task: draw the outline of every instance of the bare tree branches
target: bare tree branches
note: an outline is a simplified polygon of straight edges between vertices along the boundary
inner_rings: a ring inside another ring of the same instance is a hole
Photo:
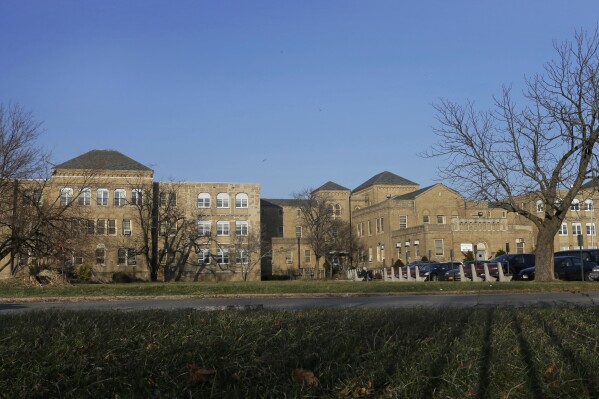
[[[447,161],[439,171],[440,177],[451,182],[469,198],[494,202],[505,209],[523,215],[536,225],[539,230],[538,240],[550,240],[553,250],[553,239],[573,200],[592,171],[596,171],[599,165],[593,151],[599,137],[599,29],[592,34],[581,31],[576,33],[573,41],[554,46],[558,57],[545,65],[544,72],[526,80],[527,89],[523,92],[526,103],[524,107],[517,106],[509,88],[504,88],[501,98],[495,98],[495,107],[488,111],[476,111],[471,101],[462,106],[444,99],[434,106],[437,114],[438,125],[434,130],[439,142],[425,155],[444,157]],[[542,201],[544,214],[540,217],[523,204],[523,197]],[[548,261],[542,275],[552,275]],[[548,243],[537,242],[537,247],[549,248]]]

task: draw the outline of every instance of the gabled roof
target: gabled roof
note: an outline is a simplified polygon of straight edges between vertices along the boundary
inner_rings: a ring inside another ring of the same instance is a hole
[[[144,171],[151,171],[153,170],[115,150],[92,150],[70,160],[55,166],[54,169],[66,169],[89,170],[99,170]]]
[[[353,190],[353,192],[356,192],[371,186],[378,185],[418,185],[418,184],[402,177],[387,171],[384,171],[374,176]]]
[[[588,181],[581,186],[581,189],[595,188],[599,186],[599,178],[593,178]]]
[[[460,194],[440,183],[436,183],[436,184],[431,185],[412,192],[393,197],[394,200],[414,200],[415,198],[428,191],[435,187],[440,186],[445,188],[456,193],[456,194],[460,195]]]
[[[285,206],[300,207],[307,201],[303,199],[260,199],[261,207],[280,207]]]
[[[437,184],[429,186],[428,186],[412,192],[393,197],[394,200],[412,200],[437,185]]]
[[[350,191],[349,189],[331,181],[328,181],[320,187],[313,191]]]

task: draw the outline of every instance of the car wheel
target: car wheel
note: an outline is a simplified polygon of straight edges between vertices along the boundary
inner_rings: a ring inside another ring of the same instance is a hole
[[[585,273],[584,278],[585,281],[593,281],[590,277],[590,273]]]

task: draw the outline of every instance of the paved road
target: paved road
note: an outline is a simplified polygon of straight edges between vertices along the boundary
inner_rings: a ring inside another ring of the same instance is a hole
[[[341,296],[329,297],[239,298],[179,299],[156,299],[105,301],[75,302],[10,303],[0,303],[0,314],[14,313],[35,310],[59,309],[68,310],[114,310],[129,311],[153,309],[169,310],[186,308],[216,310],[231,308],[251,309],[260,308],[296,310],[310,308],[401,308],[424,307],[455,307],[496,306],[506,305],[511,306],[544,305],[572,304],[579,305],[599,305],[599,292],[582,293],[578,292],[560,292],[558,293],[512,293],[490,294],[408,295],[378,296]]]

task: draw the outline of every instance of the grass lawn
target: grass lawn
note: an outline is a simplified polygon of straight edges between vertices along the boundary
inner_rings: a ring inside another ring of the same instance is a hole
[[[316,309],[304,311],[223,311],[67,312],[53,311],[0,315],[0,397],[39,398],[45,397],[158,398],[281,398],[285,397],[374,398],[592,398],[599,392],[599,307],[571,307],[556,306],[519,308],[358,310],[354,309]]]
[[[381,294],[469,292],[534,291],[590,291],[599,290],[599,282],[562,282],[546,283],[524,282],[491,283],[453,282],[430,282],[408,283],[373,281],[369,282],[337,281],[289,281],[194,283],[141,283],[119,284],[80,284],[61,286],[35,286],[15,280],[0,280],[0,302],[18,298],[26,298],[30,300],[38,298],[59,298],[70,297],[85,298],[104,297],[169,296],[193,296],[242,295],[331,294]]]

